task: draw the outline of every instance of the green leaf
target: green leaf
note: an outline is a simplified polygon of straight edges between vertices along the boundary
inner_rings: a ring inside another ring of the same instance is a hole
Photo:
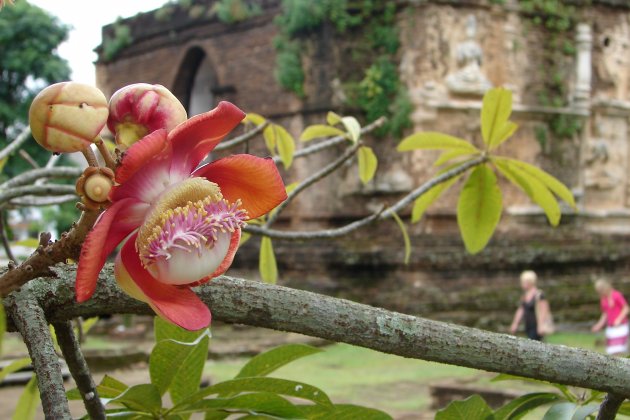
[[[91,329],[99,321],[99,317],[92,317],[82,321],[82,326],[83,334],[87,334]]]
[[[303,413],[293,404],[285,399],[273,393],[261,392],[241,395],[230,398],[215,398],[198,401],[185,406],[178,407],[171,412],[181,414],[190,414],[208,411],[227,410],[247,413],[251,412],[265,414],[282,418],[293,419],[301,418]]]
[[[262,116],[258,114],[254,113],[248,113],[242,121],[242,123],[250,123],[254,125],[258,126],[265,123],[266,119]]]
[[[435,420],[466,420],[473,419],[477,420],[492,419],[492,411],[483,398],[478,395],[474,395],[462,401],[455,401],[451,403],[445,408],[440,410],[436,413]]]
[[[203,329],[195,331],[186,330],[159,317],[154,317],[154,326],[155,342],[158,343],[163,340],[175,340],[184,343],[190,343],[196,341],[202,333],[207,331],[207,329]]]
[[[333,126],[338,124],[342,121],[342,117],[334,112],[330,111],[327,114],[326,118],[327,122],[330,126]]]
[[[409,151],[418,149],[427,150],[453,149],[466,150],[472,153],[476,153],[480,151],[472,144],[462,139],[437,132],[423,132],[411,135],[402,140],[397,147],[397,151]]]
[[[578,407],[570,420],[584,420],[599,410],[600,406],[598,403],[590,403],[592,404],[583,405]]]
[[[460,194],[457,209],[457,219],[461,234],[467,250],[472,254],[480,252],[487,244],[492,236],[501,217],[502,207],[502,194],[497,184],[497,180],[493,171],[485,165],[480,165],[472,171]]]
[[[27,384],[19,399],[15,410],[12,417],[12,420],[29,420],[35,418],[36,410],[40,403],[40,395],[38,389],[37,379],[34,374]]]
[[[355,117],[349,116],[345,116],[347,117],[342,117],[341,121],[346,129],[349,137],[352,142],[356,143],[359,139],[361,135],[361,127],[359,123]]]
[[[321,405],[331,407],[332,403],[327,395],[320,389],[310,385],[300,382],[276,378],[262,377],[253,377],[251,378],[239,378],[222,382],[203,389],[190,396],[175,407],[179,408],[197,402],[208,396],[218,394],[231,394],[256,392],[273,393],[308,400]]]
[[[8,161],[8,156],[0,160],[0,172],[1,174],[5,166]]]
[[[549,222],[553,226],[558,226],[561,216],[561,210],[555,197],[544,184],[535,177],[515,166],[511,165],[506,161],[497,159],[494,162],[497,169],[512,183],[524,191],[532,201],[539,205],[544,210]]]
[[[443,165],[447,163],[453,159],[464,156],[470,156],[472,154],[470,150],[464,149],[455,149],[449,150],[444,151],[434,163],[433,166],[437,167]]]
[[[156,387],[161,395],[170,389],[173,400],[178,398],[183,394],[195,392],[199,386],[204,363],[206,359],[210,333],[207,328],[193,333],[185,331],[186,341],[181,341],[174,339],[160,339],[152,350],[149,361],[149,370],[152,384]],[[160,320],[158,322],[159,317],[155,317],[156,338],[164,336],[165,329],[170,328],[162,325],[166,321]],[[181,338],[182,333],[178,331],[174,336]],[[193,336],[195,340],[189,341]],[[182,381],[181,375],[185,376]],[[202,349],[195,352],[197,348]]]
[[[18,359],[14,360],[8,365],[3,368],[0,372],[0,382],[4,381],[7,376],[12,373],[17,372],[26,367],[31,365],[31,359],[28,357]]]
[[[278,272],[276,260],[271,239],[268,237],[263,237],[261,241],[259,260],[259,272],[264,282],[274,284],[277,282]]]
[[[97,390],[101,398],[113,398],[117,397],[129,388],[126,384],[108,375],[105,375],[98,386],[97,385]]]
[[[505,126],[507,123],[512,111],[512,92],[503,88],[492,88],[484,95],[481,113],[481,124],[482,136],[485,144],[492,148],[498,143],[498,139],[506,132]]]
[[[322,352],[320,349],[303,344],[287,344],[269,350],[259,354],[250,359],[244,367],[240,371],[235,378],[265,376],[283,366],[293,361],[303,357]]]
[[[0,356],[2,353],[2,346],[7,327],[6,326],[6,313],[3,304],[2,299],[0,299]]]
[[[357,419],[366,420],[392,420],[391,416],[379,410],[365,407],[348,404],[335,404],[332,410],[330,408],[317,405],[297,405],[303,415],[310,420],[323,420],[327,419],[344,420],[353,420]]]
[[[509,159],[510,163],[537,178],[541,182],[550,190],[568,204],[575,209],[577,208],[573,195],[567,187],[557,179],[548,173],[535,166],[519,160]]]
[[[39,240],[34,238],[29,238],[17,241],[11,243],[12,246],[21,246],[31,248],[37,248],[39,245]]]
[[[530,393],[517,398],[511,401],[499,409],[494,414],[494,420],[516,420],[521,418],[526,414],[536,408],[558,400],[559,396],[553,393],[546,393]]]
[[[121,404],[132,410],[157,414],[162,409],[162,402],[160,392],[156,386],[152,384],[141,384],[130,387],[115,398],[101,398],[101,399],[105,405],[112,403]]]
[[[278,153],[282,161],[283,165],[285,169],[289,169],[293,161],[296,146],[293,138],[284,127],[278,125],[274,125],[277,133],[276,142]]]
[[[338,128],[327,125],[313,125],[306,128],[299,138],[301,141],[306,142],[317,138],[321,138],[339,136],[344,136],[347,134]]]
[[[403,238],[405,249],[404,263],[408,265],[411,253],[411,245],[409,236],[406,228],[403,222],[400,218],[396,212],[392,212],[392,217],[397,224],[403,236]]]
[[[270,154],[276,154],[277,135],[275,127],[275,124],[269,124],[263,131],[263,137],[267,148]]]
[[[497,133],[497,138],[495,143],[493,143],[492,149],[495,149],[511,137],[518,128],[518,126],[515,122],[507,121],[503,126]]]
[[[577,401],[578,398],[572,393],[570,391],[567,386],[561,384],[553,383],[546,381],[535,379],[506,374],[499,374],[490,381],[494,382],[503,381],[516,380],[538,384],[543,384],[547,385],[552,386],[560,391],[564,396],[564,397],[570,401]]]
[[[461,178],[465,174],[461,174],[456,176],[447,181],[437,184],[415,200],[412,212],[411,222],[415,223],[420,220],[427,209],[432,204],[444,193]]]
[[[579,407],[576,403],[570,402],[562,402],[553,405],[544,415],[543,420],[573,420],[576,413]]]
[[[366,146],[361,146],[358,151],[358,160],[359,176],[363,184],[367,184],[374,176],[376,172],[378,165],[378,160],[376,156],[371,148]]]

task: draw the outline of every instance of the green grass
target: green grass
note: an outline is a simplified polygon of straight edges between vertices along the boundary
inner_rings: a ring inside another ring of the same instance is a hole
[[[323,389],[334,401],[358,404],[375,407],[393,414],[397,412],[425,412],[430,406],[428,387],[431,383],[447,380],[455,380],[464,381],[468,384],[491,388],[506,388],[531,392],[541,390],[540,386],[517,381],[499,382],[490,382],[494,375],[472,369],[400,357],[345,344],[335,344],[325,348],[323,352],[296,361],[276,371],[272,376],[302,381]],[[204,373],[211,378],[213,383],[233,378],[248,359],[208,361]],[[603,347],[596,346],[597,336],[587,333],[558,333],[549,338],[550,343],[580,347],[603,352]]]

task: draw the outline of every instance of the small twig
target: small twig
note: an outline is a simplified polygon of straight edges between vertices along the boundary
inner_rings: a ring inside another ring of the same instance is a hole
[[[35,169],[40,168],[40,166],[25,149],[20,149],[18,153],[25,161]]]
[[[103,158],[107,167],[113,171],[117,170],[116,169],[116,163],[112,155],[108,149],[107,148],[103,140],[99,138],[99,140],[95,142],[96,146]]]
[[[348,138],[344,135],[333,137],[297,151],[293,157],[294,159],[304,157],[314,153],[316,153],[344,142],[348,142]],[[361,130],[361,135],[369,133],[382,126],[387,120],[384,116],[365,126]],[[281,158],[278,156],[274,156],[273,159],[276,164],[281,163]]]
[[[10,201],[8,203],[5,207],[9,208],[22,207],[39,207],[62,204],[78,200],[76,194],[67,194],[69,195],[64,195],[52,197],[22,197],[18,199],[17,198]]]
[[[241,135],[229,140],[223,142],[219,144],[215,147],[214,151],[223,151],[231,148],[248,141],[249,140],[257,135],[261,132],[268,126],[269,122],[265,120],[265,122],[257,126],[253,129]]]
[[[64,178],[68,179],[77,178],[84,172],[81,168],[71,167],[44,167],[46,168],[33,169],[22,173],[7,181],[0,185],[0,190],[3,190],[32,183],[33,182],[38,182],[48,178]]]
[[[393,217],[393,214],[397,213],[410,204],[416,199],[437,185],[459,175],[469,169],[487,161],[487,157],[482,156],[473,160],[464,163],[428,181],[404,197],[395,204],[383,210],[364,218],[339,228],[313,231],[289,231],[277,230],[251,225],[246,226],[243,230],[249,233],[257,235],[267,236],[273,239],[296,240],[329,239],[344,236],[358,229],[371,223]]]
[[[22,264],[6,272],[0,276],[0,296],[5,296],[36,277],[55,276],[50,267],[57,263],[66,262],[68,258],[78,259],[83,241],[94,224],[101,211],[93,210],[85,210],[76,225],[67,233],[62,234],[60,239],[54,243],[50,243],[50,234],[44,233],[40,234],[40,245],[35,252],[28,257]]]
[[[332,173],[355,155],[362,143],[358,142],[357,143],[347,148],[345,152],[338,158],[317,172],[307,178],[299,184],[288,194],[287,199],[280,204],[269,217],[265,225],[266,228],[270,227],[280,214],[292,201],[296,197],[304,190]]]
[[[12,261],[16,262],[17,260],[13,254],[5,231],[6,227],[3,211],[4,210],[0,209],[0,239],[4,248],[7,258]]]
[[[58,161],[61,157],[61,155],[59,154],[53,154],[46,163],[45,168],[51,168],[55,166]]]
[[[598,414],[596,420],[614,420],[620,407],[625,399],[624,397],[611,393],[606,395],[604,400],[600,406]]]
[[[54,347],[50,331],[43,310],[27,291],[20,291],[5,300],[13,322],[20,333],[28,349],[37,378],[45,419],[72,419],[64,387],[60,363]]]
[[[90,145],[82,150],[82,153],[86,159],[87,162],[89,166],[98,167],[99,167],[98,161]]]
[[[29,126],[27,127],[6,147],[0,151],[0,161],[6,157],[7,157],[23,144],[27,140],[30,138],[31,131]]]
[[[101,402],[94,382],[88,366],[80,349],[79,343],[73,331],[72,325],[69,321],[53,323],[56,332],[57,340],[72,376],[82,397],[88,414],[90,418],[98,420],[106,418],[104,407]]]
[[[44,195],[48,196],[57,195],[65,195],[75,193],[75,187],[71,185],[46,184],[44,185],[32,185],[15,187],[0,192],[0,207],[3,203],[16,198],[31,195]]]

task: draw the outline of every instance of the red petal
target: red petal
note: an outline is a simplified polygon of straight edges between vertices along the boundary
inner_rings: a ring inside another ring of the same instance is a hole
[[[173,162],[171,170],[188,175],[216,146],[221,140],[241,122],[245,115],[239,108],[228,102],[220,102],[216,108],[208,112],[193,117],[178,126],[170,132],[168,136],[173,148]]]
[[[122,263],[133,281],[147,298],[150,304],[160,316],[181,327],[190,330],[196,330],[207,327],[211,320],[210,310],[198,297],[193,291],[188,288],[174,286],[159,282],[144,268],[135,249],[136,233],[124,244],[120,254]]]
[[[92,229],[88,234],[83,244],[77,269],[75,289],[77,301],[82,302],[90,298],[95,290],[98,276],[108,256],[125,237],[140,226],[145,212],[149,207],[133,199],[126,199],[116,202],[103,212]]]
[[[203,166],[193,173],[194,176],[204,177],[218,184],[224,197],[230,202],[234,202],[239,199],[242,201],[242,207],[248,211],[249,218],[253,219],[261,216],[269,212],[287,198],[284,184],[276,166],[272,159],[256,157],[251,155],[241,154],[221,159]]]
[[[121,164],[116,171],[116,182],[122,184],[132,177],[140,168],[163,151],[167,143],[167,133],[165,129],[160,129],[153,132],[135,143],[124,152]]]
[[[229,247],[226,255],[224,259],[216,270],[212,274],[201,280],[193,283],[188,284],[188,287],[193,287],[198,286],[207,282],[214,278],[219,276],[223,274],[228,270],[232,263],[240,243],[241,234],[241,230],[237,229],[233,234],[231,238]]]

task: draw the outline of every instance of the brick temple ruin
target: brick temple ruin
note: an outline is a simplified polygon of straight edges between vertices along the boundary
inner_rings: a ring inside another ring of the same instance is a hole
[[[563,180],[575,193],[581,211],[564,215],[560,228],[549,228],[542,212],[515,188],[505,188],[506,212],[488,249],[476,257],[467,255],[457,233],[454,211],[456,195],[452,192],[433,207],[423,221],[412,227],[414,252],[409,266],[402,265],[403,242],[393,223],[382,223],[335,242],[301,243],[275,242],[282,283],[332,294],[411,313],[483,326],[508,324],[518,296],[518,272],[529,267],[539,272],[541,283],[561,324],[595,320],[599,308],[591,283],[598,275],[606,275],[630,296],[630,26],[630,3],[622,0],[593,0],[573,32],[575,53],[567,58],[569,103],[561,109],[537,105],[536,91],[541,82],[541,46],[547,41],[543,32],[530,26],[515,0],[501,6],[482,0],[400,1],[397,19],[401,40],[399,72],[413,103],[413,131],[432,130],[480,141],[479,113],[483,92],[492,86],[506,86],[514,91],[514,119],[521,129],[501,152],[539,165]],[[133,42],[108,61],[100,48],[96,83],[109,95],[126,84],[137,82],[160,83],[173,90],[193,115],[227,99],[248,112],[257,112],[285,125],[296,136],[307,125],[323,121],[326,111],[342,107],[337,74],[353,64],[344,58],[352,48],[352,35],[337,37],[324,27],[309,37],[304,60],[306,97],[302,99],[280,87],[274,77],[275,53],[272,40],[278,31],[273,19],[280,12],[280,0],[261,0],[262,14],[235,24],[224,24],[211,14],[192,15],[185,7],[176,7],[168,19],[159,21],[152,11],[121,22],[130,27]],[[278,227],[309,229],[336,226],[369,213],[381,203],[391,202],[433,174],[435,154],[422,152],[401,155],[394,149],[398,139],[376,138],[368,140],[380,156],[378,176],[368,187],[362,187],[353,168],[341,171],[293,203]],[[544,132],[548,119],[561,114],[579,120],[583,128],[568,138],[556,139]],[[257,263],[257,245],[251,241],[238,256],[233,271],[255,278]],[[300,179],[339,152],[332,150],[311,161],[300,160],[286,176],[287,181]],[[114,24],[103,28],[104,36],[113,34]],[[212,0],[192,2],[209,7]]]

